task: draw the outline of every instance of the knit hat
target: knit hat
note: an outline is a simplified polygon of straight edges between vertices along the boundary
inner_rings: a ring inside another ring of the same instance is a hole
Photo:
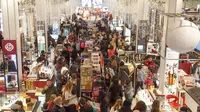
[[[12,104],[10,108],[10,109],[15,111],[15,110],[19,109],[16,107],[19,105],[15,104]]]

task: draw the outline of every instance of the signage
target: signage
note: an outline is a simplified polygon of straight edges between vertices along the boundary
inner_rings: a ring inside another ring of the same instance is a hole
[[[2,40],[2,48],[3,54],[16,54],[16,49],[17,51],[16,46],[16,40]]]

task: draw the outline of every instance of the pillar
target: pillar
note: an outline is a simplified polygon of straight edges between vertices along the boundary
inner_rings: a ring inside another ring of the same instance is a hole
[[[9,40],[16,40],[17,44],[17,52],[18,68],[19,85],[19,88],[23,87],[22,86],[22,67],[21,48],[21,44],[19,28],[19,21],[18,4],[18,0],[1,0],[2,13],[3,21],[3,30],[4,28],[3,33],[4,39]]]
[[[166,16],[164,18],[164,25],[163,36],[161,42],[161,53],[160,68],[160,88],[159,88],[162,93],[165,93],[165,84],[166,76],[165,72],[166,64],[166,41],[168,34],[169,28],[170,30],[173,26],[173,25],[177,19],[181,19],[179,18],[170,18]],[[182,9],[182,4],[183,0],[167,0],[166,2],[165,13],[180,13]]]

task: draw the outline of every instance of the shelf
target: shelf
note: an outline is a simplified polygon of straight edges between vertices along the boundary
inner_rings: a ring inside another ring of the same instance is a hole
[[[38,91],[34,90],[27,90],[26,93],[36,93]]]

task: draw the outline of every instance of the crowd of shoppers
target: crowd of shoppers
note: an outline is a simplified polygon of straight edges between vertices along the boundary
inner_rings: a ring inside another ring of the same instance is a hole
[[[45,103],[43,106],[43,112],[99,112],[131,112],[133,111],[146,112],[147,107],[143,101],[137,102],[136,106],[132,110],[132,100],[136,95],[139,88],[144,89],[143,85],[146,79],[146,73],[142,70],[143,66],[139,64],[138,68],[135,91],[135,94],[132,86],[133,82],[130,79],[128,73],[122,68],[125,66],[125,62],[119,58],[118,53],[118,49],[123,49],[124,51],[126,46],[124,37],[120,33],[115,30],[111,31],[108,25],[108,21],[112,22],[111,15],[103,18],[102,20],[92,22],[86,21],[84,19],[75,17],[78,15],[73,14],[73,20],[67,20],[60,25],[60,34],[56,42],[50,35],[52,33],[48,30],[48,45],[54,48],[54,60],[52,61],[56,71],[52,79],[48,80],[46,85],[42,91],[42,94],[45,94]],[[99,92],[99,101],[100,105],[96,107],[95,102],[86,96],[80,94],[80,67],[83,59],[90,57],[90,52],[91,50],[95,52],[100,51],[104,59],[105,72],[101,77],[101,88]],[[42,51],[39,56],[37,60],[38,63],[42,63],[46,66],[50,65],[48,58],[48,53]],[[156,73],[157,69],[154,69],[154,63],[150,57],[143,63],[147,66],[149,66],[149,72]],[[85,42],[89,40],[93,42],[93,48],[87,47]],[[160,112],[156,108],[152,108],[152,112]],[[92,25],[97,26],[94,28],[90,28],[87,26]],[[29,71],[24,64],[24,70],[29,72]],[[160,103],[154,103],[155,107]],[[122,98],[125,97],[125,100]]]

